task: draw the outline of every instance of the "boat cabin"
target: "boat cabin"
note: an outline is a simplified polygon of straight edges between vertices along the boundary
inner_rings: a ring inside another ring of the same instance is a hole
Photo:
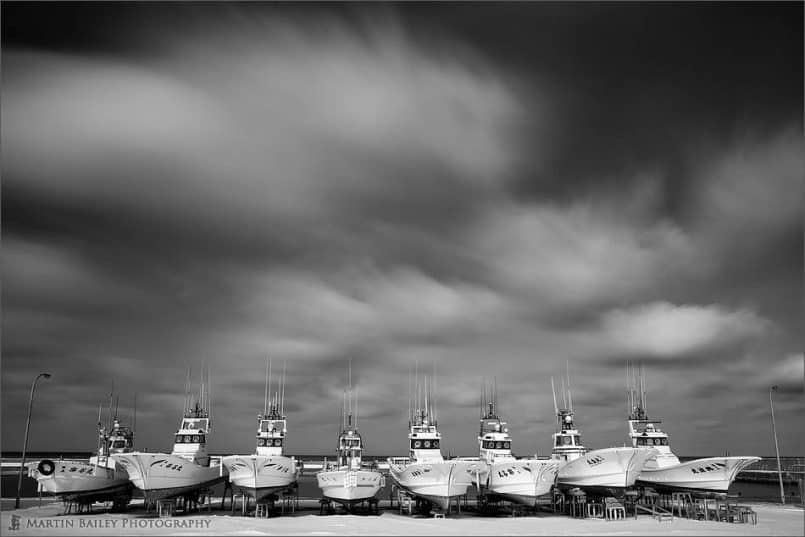
[[[359,469],[361,466],[361,462],[363,447],[361,435],[355,429],[349,429],[342,432],[339,436],[339,443],[337,451],[338,462],[338,466],[342,468],[353,469]]]
[[[492,462],[496,459],[507,458],[513,458],[511,451],[511,439],[508,433],[507,423],[502,421],[495,413],[493,404],[491,401],[488,405],[488,411],[480,418],[480,429],[478,438],[480,458],[488,462]]]
[[[172,454],[204,466],[209,465],[209,457],[207,453],[207,435],[210,430],[210,418],[207,414],[196,401],[195,407],[188,411],[183,418],[179,429],[175,434],[175,440]]]
[[[430,422],[428,415],[424,410],[416,414],[414,422],[410,424],[409,439],[409,456],[412,461],[423,462],[441,462],[444,460],[440,449],[441,434],[437,431],[437,424],[434,422]]]
[[[285,437],[287,432],[287,424],[285,416],[280,415],[275,406],[269,413],[258,416],[258,429],[256,437],[256,455],[279,456],[283,455]]]
[[[134,434],[130,427],[125,427],[120,425],[119,420],[115,417],[111,430],[107,431],[105,427],[101,427],[99,431],[99,444],[97,457],[100,459],[105,459],[111,454],[132,452],[133,448],[133,440]]]
[[[112,430],[107,437],[107,454],[118,453],[123,453],[132,451],[133,447],[133,433],[130,428],[121,426],[117,419],[116,421],[115,419]]]
[[[632,447],[648,447],[656,449],[661,454],[670,454],[672,453],[670,448],[668,434],[661,430],[658,425],[662,421],[658,420],[649,420],[645,412],[638,408],[630,417],[628,421],[629,425],[629,435],[632,443]]]
[[[559,409],[557,413],[557,432],[552,435],[553,439],[552,458],[566,461],[570,461],[575,459],[586,453],[587,449],[582,443],[579,431],[575,428],[573,411],[566,409]]]

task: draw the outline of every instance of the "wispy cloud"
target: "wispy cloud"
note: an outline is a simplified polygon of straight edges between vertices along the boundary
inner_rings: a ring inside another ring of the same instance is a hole
[[[749,310],[727,311],[717,306],[674,305],[666,302],[657,302],[626,309],[617,309],[607,312],[601,320],[603,335],[628,354],[647,357],[690,356],[694,353],[706,352],[720,345],[729,345],[761,334],[769,328],[769,323]]]

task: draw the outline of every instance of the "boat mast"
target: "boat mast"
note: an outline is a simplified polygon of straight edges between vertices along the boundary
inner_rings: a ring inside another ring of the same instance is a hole
[[[285,409],[284,405],[285,401],[285,388],[286,380],[287,358],[283,363],[282,387],[281,390],[281,403],[280,407],[281,407],[280,415],[283,416],[285,415]]]
[[[195,407],[196,410],[198,410],[199,404],[202,409],[204,406],[204,363],[202,359],[200,377],[199,394],[197,404]]]
[[[208,381],[209,402],[208,415],[209,420],[208,423],[208,428],[210,428],[213,420],[213,392],[212,373],[211,364],[208,364],[208,373],[207,377]]]
[[[265,371],[264,394],[264,402],[263,419],[266,416],[268,407],[268,393],[269,389],[270,367],[270,360],[268,355],[266,355],[265,362]]]
[[[631,396],[629,384],[629,363],[627,359],[626,366],[626,383],[627,405],[627,417],[631,414],[632,409],[631,408]]]
[[[346,405],[347,407],[346,398],[346,391],[345,389],[343,393],[342,406],[342,430],[345,431],[346,429]]]
[[[438,395],[438,390],[436,389],[437,383],[436,364],[434,360],[433,367],[432,389],[433,393],[433,400],[431,404],[433,414],[431,420],[434,426],[437,426],[437,410],[436,403]]]
[[[428,380],[426,374],[424,377],[424,407],[425,415],[429,417],[428,411],[428,407],[429,403],[428,398]]]
[[[98,440],[98,454],[101,455],[105,450],[105,442],[103,442],[104,434],[104,430],[102,424],[101,409],[102,405],[99,401],[98,420],[99,435]]]
[[[409,363],[408,374],[408,424],[409,428],[411,427],[413,414],[412,413],[412,392],[411,388],[412,384],[411,382],[412,380],[410,364]]]
[[[485,400],[485,380],[482,376],[482,389],[480,395],[479,419],[483,419],[484,415],[485,405],[486,407]]]
[[[571,386],[569,372],[569,361],[566,362],[567,382],[568,398],[569,408],[570,412],[573,412],[572,397]]]
[[[416,394],[415,411],[417,415],[418,419],[420,415],[420,390],[418,378],[418,360],[416,360],[415,365],[415,386]]]

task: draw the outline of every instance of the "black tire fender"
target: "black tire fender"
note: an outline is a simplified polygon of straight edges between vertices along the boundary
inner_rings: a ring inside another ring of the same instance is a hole
[[[55,469],[55,462],[46,459],[39,462],[37,469],[41,475],[48,476],[54,473]]]

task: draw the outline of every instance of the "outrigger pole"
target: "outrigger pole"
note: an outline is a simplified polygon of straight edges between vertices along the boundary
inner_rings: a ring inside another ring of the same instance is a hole
[[[551,377],[551,383],[553,399],[554,406],[555,410],[555,414],[559,415],[558,411],[558,407],[555,392],[554,380],[552,376]]]
[[[190,395],[189,390],[190,392],[191,374],[191,368],[188,368],[186,377],[185,392],[185,396],[183,410],[183,416],[188,412],[190,404],[189,403],[190,399]]]
[[[112,390],[110,393],[109,404],[109,416],[107,424],[107,429],[111,429],[112,417],[112,402],[114,395],[113,396],[114,387],[114,383],[113,381]]]
[[[567,383],[568,397],[569,409],[571,412],[573,411],[572,398],[571,386],[569,372],[569,361],[567,361],[566,364]]]

